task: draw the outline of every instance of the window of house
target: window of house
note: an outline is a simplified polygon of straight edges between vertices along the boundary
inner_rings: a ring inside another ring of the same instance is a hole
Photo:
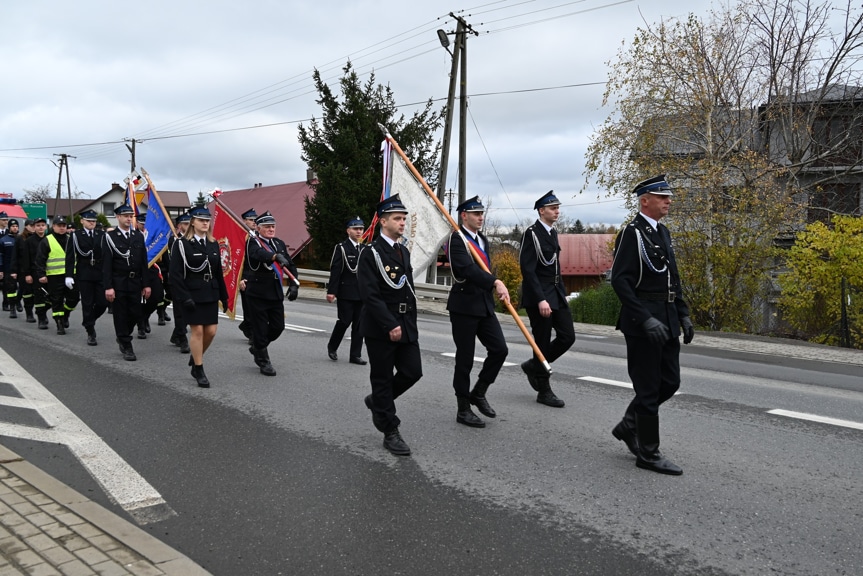
[[[819,190],[811,192],[809,196],[809,205],[806,218],[809,223],[817,221],[829,222],[833,214],[852,215],[861,215],[860,184],[856,183],[851,184],[838,183],[834,184],[828,184]]]
[[[102,212],[106,217],[110,217],[114,216],[114,208],[113,204],[104,202],[102,204]]]

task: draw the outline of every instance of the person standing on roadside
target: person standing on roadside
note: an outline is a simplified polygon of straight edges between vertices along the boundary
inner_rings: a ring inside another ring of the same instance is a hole
[[[499,321],[496,315],[492,291],[500,301],[509,301],[509,293],[504,283],[491,273],[484,271],[471,255],[470,244],[490,270],[489,240],[480,231],[484,221],[484,207],[477,196],[460,204],[457,208],[461,231],[453,232],[448,241],[448,256],[454,281],[447,303],[456,352],[453,382],[458,407],[456,421],[467,426],[480,428],[486,425],[471,409],[472,404],[485,416],[495,419],[496,413],[486,399],[487,390],[495,380],[508,354],[508,350]],[[486,347],[487,355],[473,390],[470,390],[470,374],[473,366],[476,338]]]
[[[408,211],[396,193],[378,204],[377,213],[381,228],[380,235],[359,255],[358,276],[360,295],[364,303],[361,319],[361,333],[365,339],[370,365],[370,380],[372,391],[363,401],[372,414],[373,425],[384,434],[383,446],[394,455],[407,456],[412,452],[399,433],[400,420],[396,414],[395,400],[409,390],[422,376],[422,367],[418,336],[416,301],[409,252],[400,242],[405,230]]]
[[[627,351],[627,366],[635,393],[621,420],[612,431],[613,436],[624,443],[635,456],[637,467],[668,475],[681,475],[682,469],[659,453],[659,406],[672,397],[680,387],[679,338],[682,329],[685,345],[694,339],[694,328],[689,316],[689,309],[682,297],[680,279],[669,230],[658,221],[669,213],[673,193],[663,174],[637,183],[633,193],[638,197],[639,213],[616,237],[611,283],[622,305],[616,328],[625,335]]]
[[[357,278],[357,265],[359,256],[364,247],[360,242],[365,228],[361,218],[357,216],[346,223],[347,239],[336,245],[331,259],[330,274],[326,298],[329,303],[336,302],[338,317],[327,346],[328,357],[335,362],[338,358],[337,350],[348,328],[351,327],[351,339],[349,357],[349,363],[363,365],[368,364],[361,356],[363,342],[360,333],[359,324],[362,307]]]
[[[551,363],[564,354],[575,342],[574,326],[560,273],[560,246],[554,225],[559,217],[561,203],[551,190],[534,203],[539,217],[536,222],[526,229],[522,239],[519,258],[522,277],[522,303],[528,315],[534,340],[547,362]],[[549,374],[535,355],[521,365],[529,383],[538,393],[536,401],[547,406],[562,408],[566,404],[551,390]],[[556,333],[552,341],[552,331]]]

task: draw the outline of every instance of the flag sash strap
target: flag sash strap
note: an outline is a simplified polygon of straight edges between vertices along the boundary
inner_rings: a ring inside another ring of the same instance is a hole
[[[284,277],[282,272],[282,268],[280,264],[273,259],[273,263],[272,267],[276,275],[280,282],[280,284]],[[260,247],[271,253],[276,254],[275,250],[271,248],[268,242],[263,242],[259,236],[255,235],[254,237]]]
[[[467,240],[460,227],[445,208],[413,164],[390,134],[385,126],[379,124],[387,142],[391,144],[393,148],[405,162],[408,168],[421,185],[428,196],[435,204],[440,212],[446,217],[453,229],[459,233],[463,239]],[[553,373],[551,367],[538,347],[511,302],[505,301],[504,304],[536,356],[549,374]],[[483,270],[490,273],[489,269],[478,252],[471,243],[466,243],[474,259]]]
[[[462,237],[466,239],[474,248],[482,260],[485,265],[487,270],[490,269],[490,262],[488,254],[480,247],[479,243],[469,236],[462,235]]]

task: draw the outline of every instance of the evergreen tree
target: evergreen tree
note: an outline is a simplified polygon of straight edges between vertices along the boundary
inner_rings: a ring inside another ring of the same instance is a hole
[[[362,84],[349,61],[343,69],[344,74],[339,83],[340,95],[336,94],[321,78],[319,70],[314,72],[313,77],[322,111],[320,120],[313,118],[309,124],[299,126],[299,141],[302,151],[301,157],[316,174],[315,195],[305,201],[306,226],[317,247],[312,258],[312,266],[324,267],[328,265],[333,246],[345,238],[345,222],[357,214],[369,225],[381,195],[382,165],[381,143],[384,138],[378,124],[385,126],[433,189],[436,184],[440,144],[434,141],[434,133],[441,125],[442,111],[432,111],[431,99],[408,120],[398,112],[392,91],[388,86],[376,85],[374,73]]]

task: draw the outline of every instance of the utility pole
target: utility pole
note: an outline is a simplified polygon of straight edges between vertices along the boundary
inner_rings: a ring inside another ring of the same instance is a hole
[[[442,153],[437,194],[439,199],[443,202],[446,194],[446,182],[452,127],[452,119],[457,79],[460,79],[459,157],[458,194],[459,204],[466,199],[466,142],[467,120],[467,40],[468,34],[479,35],[463,18],[450,14],[457,22],[456,31],[452,33],[455,37],[455,46],[451,53],[452,59],[452,64],[446,110]],[[449,47],[448,33],[438,29],[437,34],[442,45],[449,52]],[[460,76],[458,72],[460,67]]]
[[[60,157],[58,180],[55,203],[54,207],[55,211],[59,211],[59,202],[61,199],[62,175],[65,166],[67,185],[67,193],[69,206],[69,219],[73,217],[71,186],[68,162],[68,158],[76,158],[76,157],[64,153],[60,154],[53,154]]]
[[[131,166],[130,173],[134,173],[136,168],[135,149],[136,143],[136,139],[132,138],[133,139],[124,139],[131,142],[131,146],[128,144],[125,145],[129,151],[131,155],[131,161],[130,159]]]

